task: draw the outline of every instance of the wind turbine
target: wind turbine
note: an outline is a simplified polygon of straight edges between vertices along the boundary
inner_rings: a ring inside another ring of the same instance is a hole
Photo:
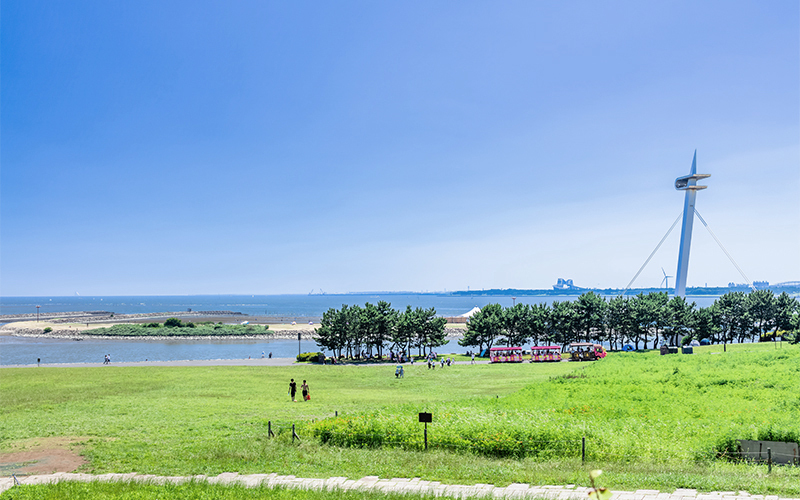
[[[670,276],[666,275],[666,274],[663,267],[662,268],[662,272],[664,275],[664,279],[663,277],[661,284],[658,286],[660,286],[666,282],[666,286],[665,288],[669,289],[668,283],[668,279],[673,277],[674,276]]]

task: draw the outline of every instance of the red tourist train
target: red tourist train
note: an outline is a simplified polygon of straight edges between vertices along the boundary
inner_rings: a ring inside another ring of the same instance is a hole
[[[489,355],[491,363],[501,363],[508,362],[521,363],[523,360],[523,353],[521,347],[494,347],[490,349]]]
[[[531,358],[530,362],[557,362],[562,360],[561,353],[561,346],[533,346],[531,349]]]

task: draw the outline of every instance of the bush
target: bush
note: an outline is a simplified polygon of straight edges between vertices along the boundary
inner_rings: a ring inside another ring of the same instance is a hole
[[[159,328],[160,326],[160,324],[156,322],[152,322],[144,325],[144,327],[149,328]]]
[[[43,329],[44,333],[48,333],[52,332],[53,329],[51,327],[47,327]]]
[[[195,324],[192,322],[188,322],[182,326],[189,328],[195,328]]]
[[[176,318],[169,318],[164,322],[164,326],[167,327],[182,327],[183,325],[180,319]]]
[[[321,355],[325,356],[320,352],[308,352],[304,353],[298,354],[296,358],[298,362],[318,362]]]

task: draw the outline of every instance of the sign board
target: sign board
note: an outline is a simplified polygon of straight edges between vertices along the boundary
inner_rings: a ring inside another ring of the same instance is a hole
[[[430,413],[425,413],[421,412],[420,414],[419,412],[419,422],[422,423],[432,423],[432,414]]]

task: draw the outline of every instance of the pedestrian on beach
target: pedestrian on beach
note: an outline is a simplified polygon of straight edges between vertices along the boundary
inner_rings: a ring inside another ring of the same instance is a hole
[[[272,357],[272,352],[270,352],[268,356],[270,360]]]
[[[266,352],[262,351],[261,356],[262,359],[265,358],[265,353]]]
[[[296,399],[297,385],[293,378],[292,378],[289,385],[289,394],[293,402],[296,402]]]
[[[39,358],[37,358],[37,366],[40,366],[41,359]]]
[[[303,380],[303,383],[301,387],[302,395],[304,401],[306,401],[310,400],[310,389],[308,385],[306,380]]]

